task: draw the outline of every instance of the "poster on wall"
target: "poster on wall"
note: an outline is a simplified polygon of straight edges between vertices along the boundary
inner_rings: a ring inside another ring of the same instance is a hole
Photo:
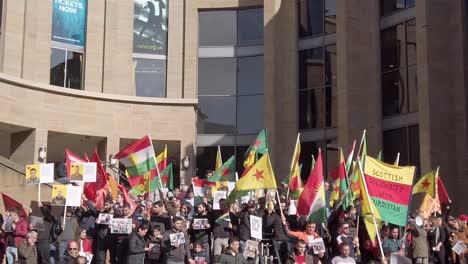
[[[86,27],[86,4],[87,0],[53,0],[53,7],[52,30],[52,41],[84,47],[85,43]]]
[[[168,0],[134,0],[134,8],[133,53],[150,54],[161,55],[166,56],[167,52],[168,21]]]

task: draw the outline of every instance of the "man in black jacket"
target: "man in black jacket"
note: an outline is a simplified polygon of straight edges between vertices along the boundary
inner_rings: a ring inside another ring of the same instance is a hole
[[[113,259],[114,253],[112,245],[112,238],[109,225],[107,224],[95,224],[95,240],[97,242],[93,244],[95,255],[94,257],[97,264],[104,264],[106,260],[106,251],[108,250],[110,251],[111,259]],[[92,216],[98,219],[100,213],[113,214],[113,202],[111,199],[107,199],[104,204],[103,208],[99,211],[97,210],[92,202],[88,200],[86,200],[89,209]]]
[[[263,233],[268,237],[270,235],[273,241],[275,257],[278,259],[278,264],[286,263],[288,257],[290,253],[290,238],[285,228],[286,224],[286,218],[283,216],[279,216],[277,212],[274,211],[272,202],[270,203],[264,213],[263,218]]]
[[[38,231],[37,248],[38,253],[39,263],[42,264],[54,263],[55,259],[56,247],[55,243],[58,237],[63,230],[59,219],[51,214],[51,205],[44,205],[39,201],[38,205],[43,215],[44,230]]]
[[[196,263],[191,257],[189,243],[189,239],[187,233],[182,231],[182,227],[184,224],[184,220],[179,217],[174,217],[172,221],[172,229],[168,230],[164,235],[162,245],[161,244],[165,257],[165,263],[170,264],[185,264],[186,259],[190,264]]]
[[[211,239],[212,227],[213,223],[212,218],[210,214],[207,210],[207,207],[205,203],[199,203],[197,206],[197,214],[193,218],[193,222],[191,228],[191,243],[197,242],[202,244],[209,256],[211,253]],[[207,261],[209,264],[209,259]]]
[[[145,252],[150,250],[152,248],[151,243],[149,247],[145,247],[145,237],[149,228],[150,227],[146,224],[141,224],[143,225],[140,225],[137,231],[133,232],[132,233],[129,237],[128,248],[128,252],[127,263],[135,264],[139,264],[144,263],[145,257]]]

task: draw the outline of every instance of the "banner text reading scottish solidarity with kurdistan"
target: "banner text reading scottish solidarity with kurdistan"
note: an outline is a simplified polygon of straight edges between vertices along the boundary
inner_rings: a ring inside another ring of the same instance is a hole
[[[408,210],[412,189],[415,167],[411,166],[400,167],[384,163],[366,155],[364,174],[369,194],[372,200],[379,211],[382,220],[397,225],[402,226],[406,225]]]

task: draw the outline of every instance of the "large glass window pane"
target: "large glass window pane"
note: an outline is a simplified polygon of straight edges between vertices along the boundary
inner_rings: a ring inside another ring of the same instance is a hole
[[[397,153],[400,153],[399,164],[402,165],[408,165],[408,145],[407,128],[406,127],[385,131],[383,133],[383,154],[384,152],[383,158],[386,163],[393,164],[397,156]]]
[[[153,97],[165,97],[166,93],[166,61],[164,60],[148,59],[134,58],[135,74],[135,78],[136,96]]]
[[[70,88],[77,89],[81,89],[82,85],[82,72],[83,58],[83,54],[79,52],[67,51],[67,57],[66,78],[66,82],[65,87]]]
[[[299,30],[299,37],[303,38],[312,36],[321,35],[324,33],[324,16],[323,12],[324,12],[323,0],[299,0],[298,7],[299,11],[299,24],[298,22],[299,27],[298,32]]]
[[[263,121],[264,113],[263,94],[258,96],[241,96],[237,98],[237,105],[238,103],[237,111],[237,134],[255,134],[260,132],[264,128]]]
[[[325,0],[325,8],[324,12],[325,20],[325,33],[328,34],[335,33],[336,31],[336,0]]]
[[[238,11],[238,15],[237,26],[238,24],[237,33],[237,44],[241,46],[252,45],[259,45],[263,44],[263,31],[264,27],[263,22],[263,8],[256,9],[247,9]]]
[[[406,0],[406,7],[410,7],[415,5],[416,4],[416,0]]]
[[[234,134],[235,130],[236,120],[236,97],[226,96],[227,97],[207,96],[200,96],[199,99],[197,130],[199,134]]]
[[[323,87],[325,83],[324,78],[324,69],[323,48],[310,49],[312,50],[301,51],[299,54],[299,89],[306,89],[318,87]]]
[[[336,96],[337,91],[336,86],[327,86],[329,87],[325,87],[325,111],[326,127],[336,127],[337,123],[337,94]]]
[[[336,85],[337,83],[337,58],[336,45],[330,45],[325,48],[325,84],[328,85]]]
[[[405,28],[403,24],[381,31],[381,47],[382,71],[385,72],[403,67],[406,63],[404,48],[403,44],[405,35]]]
[[[404,70],[390,72],[383,75],[382,80],[382,96],[383,116],[389,116],[398,114],[407,113],[407,100],[406,73],[406,69],[402,69]]]
[[[417,64],[416,42],[416,22],[415,20],[411,20],[406,22],[406,30],[407,30],[406,35],[406,39],[407,59],[407,65],[409,66]]]
[[[51,48],[51,56],[50,77],[50,84],[62,87],[66,86],[65,85],[65,80],[64,82],[65,75],[66,53],[66,51],[62,49]]]
[[[237,42],[236,38],[237,34],[236,11],[203,11],[199,13],[199,46],[235,46]]]
[[[238,73],[238,95],[250,95],[263,94],[264,86],[264,69],[263,56],[256,56],[254,57],[246,57],[238,58],[237,63]]]
[[[310,174],[311,165],[312,159],[312,154],[316,160],[318,153],[318,149],[320,146],[318,142],[301,142],[301,151],[299,161],[300,164],[303,164],[301,172],[302,179],[306,180]],[[324,151],[324,149],[321,150]]]
[[[418,91],[417,70],[417,66],[407,67],[408,81],[408,94],[409,108],[409,112],[417,112],[418,110]]]
[[[381,0],[380,2],[381,14],[382,16],[385,15],[392,13],[405,8],[405,0]]]
[[[325,112],[324,88],[320,88],[316,89],[305,90],[299,91],[299,129],[302,130],[319,128],[323,128],[325,125],[325,117],[324,110]]]
[[[199,178],[204,179],[206,178],[205,175],[208,169],[210,171],[214,170],[215,166],[216,155],[218,148],[217,146],[212,146],[208,147],[198,147],[196,156],[197,164],[196,163],[197,169],[196,174]],[[234,146],[221,146],[220,148],[221,150],[223,161],[225,161],[234,154],[235,150]]]
[[[408,127],[409,143],[409,165],[413,165],[416,166],[416,175],[420,175],[421,171],[420,170],[420,153],[419,132],[419,125],[414,125],[416,126],[412,126]]]
[[[211,58],[209,59],[199,59],[198,70],[198,95],[236,95],[236,74],[237,70],[235,58]]]

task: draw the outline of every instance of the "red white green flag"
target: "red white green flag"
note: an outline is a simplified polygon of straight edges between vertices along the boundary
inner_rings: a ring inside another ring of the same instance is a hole
[[[142,175],[156,168],[156,162],[154,149],[149,134],[134,143],[128,146],[115,155],[115,158],[119,160],[126,167],[129,177],[132,177]]]

